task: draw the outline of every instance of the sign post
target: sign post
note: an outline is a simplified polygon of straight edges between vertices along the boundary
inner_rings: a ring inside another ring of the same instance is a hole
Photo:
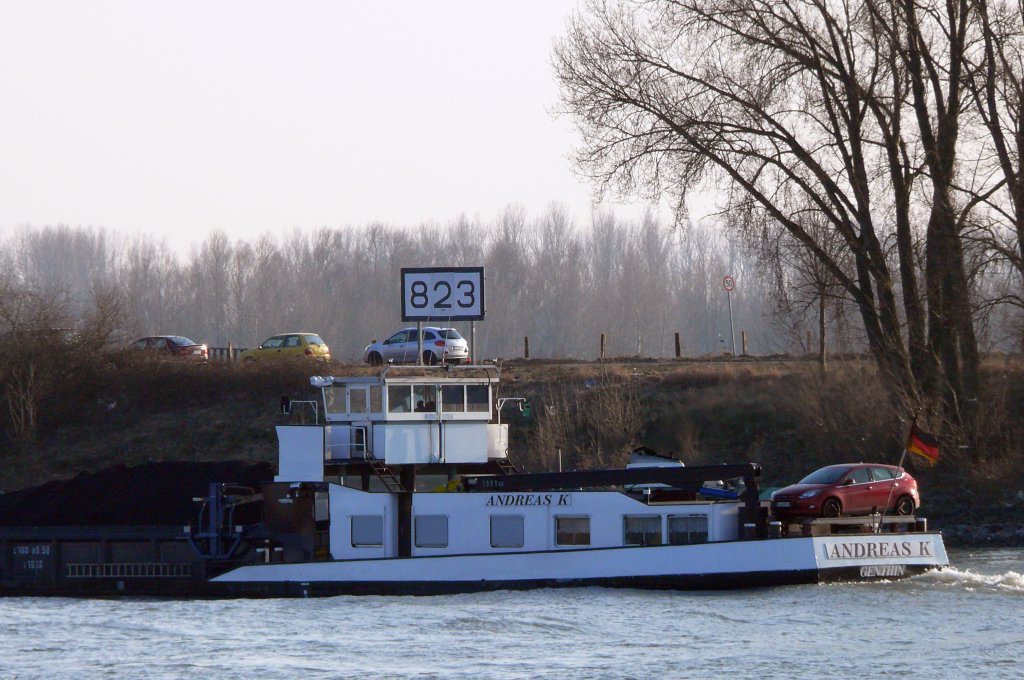
[[[441,322],[466,321],[473,322],[484,319],[485,308],[484,291],[484,267],[434,267],[430,268],[401,268],[402,310],[402,321],[415,321],[419,330],[424,322]],[[474,323],[470,333],[470,361],[476,357]],[[422,331],[419,338],[422,344]],[[422,347],[419,351],[422,360]]]
[[[723,286],[727,294],[728,307],[729,313],[731,338],[732,340],[732,353],[735,358],[736,354],[736,342],[731,301],[731,293],[735,287],[735,280],[731,275],[726,275],[723,279]]]

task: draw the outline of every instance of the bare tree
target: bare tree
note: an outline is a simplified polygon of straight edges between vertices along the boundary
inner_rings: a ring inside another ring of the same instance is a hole
[[[585,135],[576,160],[584,171],[615,191],[669,192],[682,205],[691,189],[714,183],[724,192],[725,210],[737,225],[756,225],[773,219],[809,252],[857,306],[869,347],[895,400],[916,402],[940,383],[948,389],[946,405],[962,404],[976,395],[977,359],[962,252],[951,193],[955,175],[961,71],[966,55],[970,12],[966,4],[844,2],[823,4],[805,0],[644,0],[616,3],[594,0],[585,15],[574,19],[554,55],[564,103]],[[930,189],[919,198],[928,205],[926,298],[929,304],[927,349],[917,288],[911,215],[915,179],[926,175]],[[883,242],[892,233],[898,245],[899,274],[895,276]],[[824,233],[811,232],[801,214],[811,209],[828,228]],[[943,374],[937,381],[932,355],[939,357]]]

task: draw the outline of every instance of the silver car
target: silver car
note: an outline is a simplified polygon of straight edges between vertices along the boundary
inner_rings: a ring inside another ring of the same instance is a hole
[[[423,327],[423,363],[430,365],[440,363],[458,364],[470,361],[468,344],[455,328]],[[371,365],[381,365],[385,363],[417,363],[418,341],[416,328],[404,328],[381,342],[374,342],[364,349],[364,361]]]

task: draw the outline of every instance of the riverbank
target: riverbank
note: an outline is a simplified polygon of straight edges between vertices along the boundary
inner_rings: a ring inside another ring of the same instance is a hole
[[[693,465],[754,461],[764,466],[763,487],[783,486],[826,464],[859,461],[896,464],[909,423],[882,406],[886,400],[870,362],[854,359],[833,362],[829,373],[822,375],[813,362],[780,358],[755,360],[563,362],[543,361],[507,362],[502,368],[501,397],[525,397],[526,408],[506,407],[501,420],[511,424],[510,456],[523,471],[625,466],[629,450],[643,444]],[[283,421],[277,406],[282,395],[298,400],[316,397],[308,382],[310,373],[346,375],[371,373],[363,366],[290,363],[252,367],[229,364],[143,361],[133,355],[108,362],[85,379],[41,402],[39,435],[33,441],[3,442],[0,451],[0,489],[8,492],[120,465],[131,466],[161,461],[277,463],[274,425]],[[1024,436],[1018,415],[1024,404],[1024,371],[1014,361],[987,361],[989,401],[987,434],[977,454],[959,444],[944,441],[941,462],[933,468],[911,456],[904,464],[920,482],[924,514],[934,528],[941,528],[951,545],[1024,545],[1024,466],[1019,453]]]

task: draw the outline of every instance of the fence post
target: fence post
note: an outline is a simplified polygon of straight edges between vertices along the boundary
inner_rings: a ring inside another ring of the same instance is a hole
[[[674,335],[675,349],[675,358],[677,359],[681,358],[681,350],[680,333],[676,332]]]
[[[812,351],[812,342],[811,331],[807,329],[806,334],[806,353],[811,355]]]
[[[529,346],[529,337],[524,335],[524,359],[530,359]]]
[[[742,355],[747,357],[748,353],[748,342],[747,333],[745,330],[741,332]]]
[[[600,333],[600,340],[599,359],[602,360],[605,358],[606,337],[604,333]]]
[[[225,361],[229,363],[235,360],[235,350],[233,342],[229,341],[227,349],[227,355]]]

